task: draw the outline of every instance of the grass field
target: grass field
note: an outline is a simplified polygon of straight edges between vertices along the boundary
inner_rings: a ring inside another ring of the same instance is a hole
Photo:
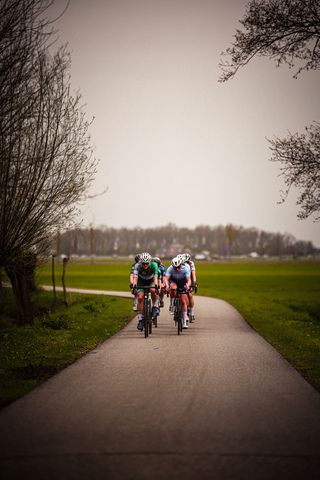
[[[54,300],[52,292],[38,291],[32,298],[35,316],[34,326],[17,327],[13,320],[16,310],[15,302],[11,288],[5,288],[2,293],[0,300],[0,347],[0,408],[5,406],[20,397],[60,371],[116,333],[130,321],[135,314],[132,309],[132,303],[125,299],[98,295],[68,294],[69,307],[65,308],[62,292],[58,292],[58,299]]]
[[[216,266],[211,273],[204,268],[199,268],[199,280],[200,284],[199,293],[224,299],[234,306],[242,315],[250,325],[283,355],[311,383],[320,391],[320,264],[261,265],[255,264],[248,266]]]
[[[320,391],[320,262],[297,263],[278,263],[218,264],[198,263],[197,267],[198,295],[216,297],[227,301],[239,311],[249,324],[282,354]],[[129,280],[130,262],[117,264],[77,265],[67,265],[67,287],[88,288],[120,291],[129,289]],[[44,284],[51,284],[51,270],[48,265],[42,271],[39,281]],[[56,270],[56,282],[61,285],[61,265]]]
[[[316,389],[320,391],[320,263],[304,263],[197,264],[198,295],[216,297],[227,301],[237,309],[249,324],[283,355]],[[11,289],[5,289],[0,305],[2,311],[5,315],[0,316],[0,407],[17,398],[59,371],[117,332],[133,317],[132,302],[125,299],[95,295],[83,295],[69,294],[70,305],[66,310],[60,291],[58,300],[54,302],[52,292],[39,292],[32,298],[36,316],[34,327],[18,327],[9,319],[14,317],[15,305]],[[76,264],[71,262],[66,266],[66,287],[100,290],[129,291],[129,277],[131,262],[123,261],[119,263]],[[51,265],[47,265],[40,270],[36,281],[41,285],[52,285]],[[56,265],[55,270],[56,285],[61,287],[62,265]]]

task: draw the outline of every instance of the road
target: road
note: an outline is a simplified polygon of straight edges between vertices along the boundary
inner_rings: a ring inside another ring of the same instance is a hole
[[[122,330],[62,372],[0,412],[0,471],[2,480],[27,478],[52,480],[59,479],[151,480],[238,479],[306,480],[320,477],[320,396],[290,365],[284,358],[253,330],[233,307],[223,301],[196,295],[196,322],[179,336],[166,306],[162,309],[157,328],[147,339],[138,331],[136,317]]]

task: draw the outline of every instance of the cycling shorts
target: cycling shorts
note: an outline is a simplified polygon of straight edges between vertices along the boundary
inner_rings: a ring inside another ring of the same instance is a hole
[[[142,279],[139,277],[138,276],[137,288],[137,292],[144,292],[144,289],[140,287],[151,286],[155,286],[153,278],[148,280],[146,279]]]
[[[186,278],[183,278],[178,280],[170,279],[169,280],[169,285],[170,287],[171,283],[175,283],[176,285],[179,289],[183,289],[183,291],[180,291],[180,294],[187,294],[188,292],[188,290],[184,288],[186,284]]]

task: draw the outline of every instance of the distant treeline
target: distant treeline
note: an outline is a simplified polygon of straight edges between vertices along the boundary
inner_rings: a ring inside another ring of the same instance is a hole
[[[73,255],[122,256],[133,255],[146,251],[165,258],[168,247],[179,245],[193,254],[205,253],[208,257],[216,255],[222,257],[230,255],[248,255],[254,251],[259,255],[276,256],[280,257],[289,255],[295,257],[319,254],[319,250],[315,248],[312,242],[296,240],[292,234],[286,233],[272,233],[252,228],[235,227],[237,231],[236,238],[231,247],[228,243],[226,233],[226,227],[220,225],[215,227],[205,226],[199,226],[193,229],[176,227],[173,223],[166,226],[153,228],[138,228],[131,229],[123,228],[117,229],[108,227],[71,230],[59,236],[56,247],[58,256],[62,254],[69,256]]]

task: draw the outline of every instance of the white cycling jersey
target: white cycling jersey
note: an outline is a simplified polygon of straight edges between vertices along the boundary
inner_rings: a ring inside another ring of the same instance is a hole
[[[185,263],[184,265],[188,266],[190,270],[190,272],[193,271],[195,271],[195,267],[194,262],[190,260],[190,261]]]

